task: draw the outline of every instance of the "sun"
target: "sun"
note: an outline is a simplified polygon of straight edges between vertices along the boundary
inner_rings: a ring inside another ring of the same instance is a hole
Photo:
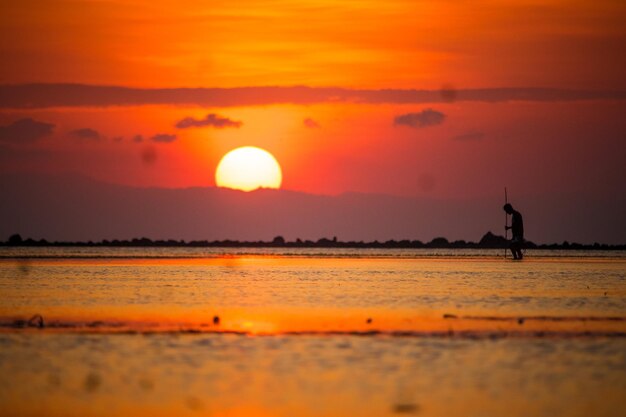
[[[268,188],[279,189],[282,182],[282,172],[279,164],[272,154],[260,148],[252,146],[246,146],[232,150],[223,156],[216,169],[215,178],[217,186],[247,191],[251,191],[260,188]]]

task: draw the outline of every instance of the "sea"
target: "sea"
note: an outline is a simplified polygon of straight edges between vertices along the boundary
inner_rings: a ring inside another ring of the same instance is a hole
[[[524,261],[514,261],[501,250],[278,248],[189,248],[0,247],[0,416],[470,416],[626,416],[626,251],[527,251]]]

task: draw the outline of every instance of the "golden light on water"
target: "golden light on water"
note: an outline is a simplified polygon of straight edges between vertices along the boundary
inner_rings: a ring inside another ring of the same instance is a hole
[[[543,410],[558,410],[554,416],[580,415],[576,410],[594,410],[594,415],[615,415],[623,406],[623,372],[620,367],[626,325],[619,308],[626,294],[620,280],[626,259],[535,257],[520,263],[505,263],[497,257],[388,257],[383,251],[376,257],[265,255],[206,252],[202,258],[194,248],[181,257],[157,257],[151,248],[145,257],[33,258],[26,265],[17,259],[0,258],[0,342],[5,360],[0,361],[0,415],[101,416],[103,410],[115,409],[115,415],[151,417],[209,415],[232,416],[388,416],[400,413],[432,417],[453,415],[518,417],[541,414]],[[37,312],[47,324],[42,329],[24,324]],[[117,253],[111,247],[98,253]]]
[[[272,154],[260,148],[251,146],[245,146],[233,150],[229,152],[222,158],[217,167],[215,177],[217,186],[247,191],[251,191],[260,188],[266,188],[279,189],[282,182],[282,172],[279,164]]]

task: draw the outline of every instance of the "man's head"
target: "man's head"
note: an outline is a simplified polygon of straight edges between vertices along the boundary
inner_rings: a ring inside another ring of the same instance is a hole
[[[513,208],[511,204],[508,203],[503,206],[503,210],[508,214],[511,214],[513,212]]]

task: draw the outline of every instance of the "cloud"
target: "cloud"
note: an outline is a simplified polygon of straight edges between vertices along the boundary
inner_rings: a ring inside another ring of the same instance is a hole
[[[405,125],[414,128],[421,128],[441,124],[445,119],[446,115],[430,108],[428,108],[418,113],[410,113],[394,117],[394,125]]]
[[[212,107],[252,106],[274,104],[307,104],[345,102],[368,103],[406,103],[406,104],[474,101],[485,102],[536,101],[626,100],[626,91],[598,91],[516,87],[512,88],[468,89],[452,89],[445,86],[440,90],[388,89],[373,90],[298,86],[292,87],[185,88],[173,88],[151,89],[73,84],[21,84],[19,85],[0,85],[0,108],[26,108],[115,106],[162,105],[182,105]]]
[[[303,122],[305,127],[313,129],[320,128],[321,126],[318,122],[310,118],[306,118]]]
[[[168,134],[157,134],[151,137],[152,141],[160,143],[170,143],[175,141],[177,137],[176,135]]]
[[[31,118],[25,118],[16,121],[6,126],[0,126],[0,141],[19,143],[32,143],[44,137],[52,134],[55,125],[53,124],[37,121]]]
[[[453,137],[454,140],[467,141],[482,140],[485,136],[486,135],[482,132],[476,131],[471,131],[466,133]]]
[[[439,91],[441,96],[442,101],[450,103],[455,101],[457,97],[457,92],[454,86],[450,84],[444,84]]]
[[[142,135],[137,134],[137,135],[134,136],[132,140],[133,140],[134,143],[142,143],[144,139]]]
[[[158,155],[157,151],[155,147],[151,145],[148,145],[143,148],[141,152],[141,158],[142,162],[146,165],[154,165],[158,157]]]
[[[222,128],[228,128],[230,127],[237,128],[241,127],[243,123],[240,121],[235,121],[228,118],[217,115],[212,113],[207,115],[204,119],[200,119],[200,120],[189,117],[183,119],[176,123],[175,127],[181,129],[189,128],[194,127],[213,127],[221,129]]]
[[[80,139],[98,141],[103,138],[101,134],[96,130],[89,128],[83,128],[79,129],[73,130],[69,132],[69,135]]]

